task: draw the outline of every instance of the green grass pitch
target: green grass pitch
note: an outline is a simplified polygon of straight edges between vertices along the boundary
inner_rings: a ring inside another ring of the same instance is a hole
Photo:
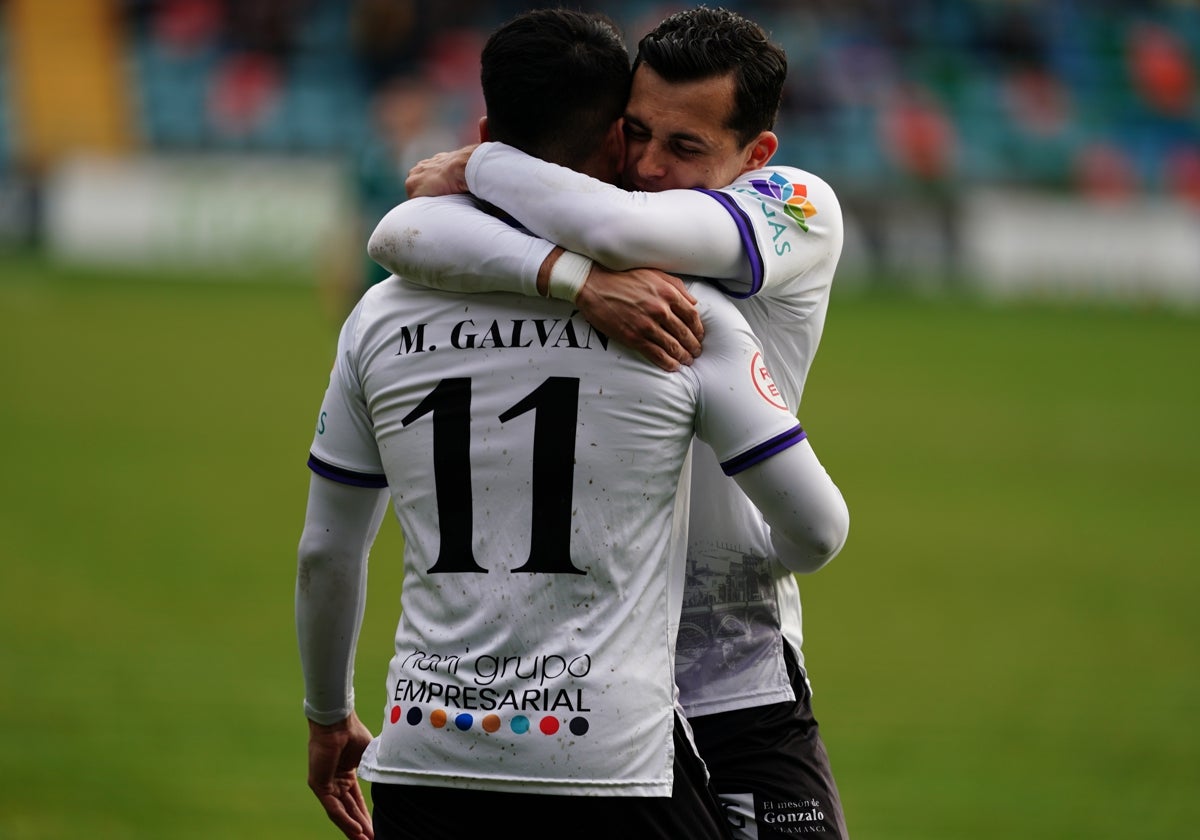
[[[853,835],[860,840],[999,840],[1003,838],[1181,838],[1200,825],[1200,609],[1200,435],[1200,323],[1194,314],[836,294],[800,417],[852,507],[851,541],[830,567],[801,581],[815,707],[833,758]],[[0,258],[0,420],[5,478],[0,487],[0,835],[8,840],[59,838],[339,837],[305,786],[305,730],[291,612],[295,554],[308,478],[304,463],[340,320],[305,287],[191,277],[164,280],[53,268],[36,258]],[[373,552],[370,599],[357,670],[359,713],[373,727],[382,711],[383,675],[398,603],[400,535],[391,521]]]

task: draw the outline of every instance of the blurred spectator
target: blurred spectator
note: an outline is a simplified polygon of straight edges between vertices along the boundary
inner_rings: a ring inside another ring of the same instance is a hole
[[[1192,60],[1184,43],[1165,26],[1139,22],[1129,29],[1127,39],[1127,62],[1134,89],[1143,102],[1153,111],[1168,116],[1196,116],[1196,83]]]
[[[1129,112],[1130,124],[1121,130],[1124,145],[1133,156],[1139,174],[1145,185],[1170,193],[1177,193],[1177,185],[1171,181],[1178,174],[1171,167],[1182,167],[1186,174],[1188,153],[1200,146],[1200,109],[1193,60],[1184,41],[1164,25],[1141,21],[1131,26],[1125,33],[1125,63],[1131,89],[1136,98],[1134,108]],[[1179,159],[1186,163],[1171,163]]]
[[[1078,149],[1074,162],[1074,185],[1085,198],[1098,202],[1107,203],[1126,201],[1134,195],[1137,189],[1137,178],[1133,165],[1126,154],[1116,146],[1107,142],[1095,142],[1084,145]]]
[[[430,41],[425,57],[425,69],[431,81],[440,88],[458,92],[466,92],[479,88],[479,56],[486,40],[485,33],[477,29],[459,26],[438,32]],[[478,101],[482,108],[482,99]]]
[[[881,143],[889,159],[903,178],[916,184],[928,186],[944,182],[953,176],[957,152],[957,140],[955,128],[944,108],[928,89],[914,84],[897,86],[884,103],[879,122]]]
[[[175,55],[192,55],[215,41],[223,30],[225,24],[223,7],[220,0],[167,0],[158,9],[153,18],[153,36],[156,42]]]
[[[1200,147],[1192,146],[1177,149],[1168,155],[1164,164],[1165,178],[1170,194],[1200,211]]]
[[[944,255],[941,266],[925,266],[932,273],[939,271],[945,280],[955,277],[959,253],[959,245],[957,197],[959,186],[955,179],[957,173],[958,143],[957,132],[944,107],[928,89],[912,84],[897,86],[885,102],[879,124],[881,143],[900,178],[900,183],[914,198],[913,214],[929,213],[939,241],[927,250]]]
[[[462,145],[463,136],[446,125],[439,111],[441,97],[437,88],[428,82],[414,77],[397,77],[381,87],[372,100],[372,119],[394,176],[392,183],[402,184],[410,168],[420,160]],[[405,198],[400,191],[385,199],[388,210]]]
[[[232,48],[272,56],[281,60],[290,55],[295,47],[298,28],[310,10],[313,0],[227,0],[225,7],[226,25],[226,34]]]
[[[229,56],[217,67],[211,80],[208,96],[208,110],[212,124],[220,133],[230,136],[239,136],[252,132],[264,123],[278,106],[282,91],[281,76],[278,62],[274,57],[261,53],[245,52]]]
[[[1007,79],[1003,88],[1004,105],[1016,124],[1030,137],[1041,138],[1054,138],[1063,136],[1068,132],[1074,116],[1070,95],[1062,80],[1043,67],[1029,66],[1015,70]]]
[[[358,0],[353,4],[350,14],[351,45],[368,91],[374,91],[388,80],[417,70],[421,47],[430,33],[421,4],[413,0]]]
[[[363,149],[356,163],[356,180],[361,216],[359,225],[360,241],[364,242],[379,220],[393,207],[405,199],[404,181],[409,169],[419,160],[478,139],[477,131],[473,137],[465,137],[451,128],[441,109],[443,102],[442,92],[427,80],[416,76],[401,76],[381,85],[371,100],[371,117],[374,141]],[[356,300],[362,289],[386,278],[388,273],[368,258],[365,248],[358,247],[356,264],[361,266],[361,279],[348,285],[349,299]]]
[[[1001,2],[977,2],[970,4],[976,17],[973,47],[978,50],[981,58],[1004,71],[1027,66],[1044,67],[1047,57],[1046,32],[1042,23],[1045,13],[1038,4],[1024,0],[1001,0]]]

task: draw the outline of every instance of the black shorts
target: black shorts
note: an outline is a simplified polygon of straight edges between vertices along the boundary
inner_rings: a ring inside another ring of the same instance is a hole
[[[811,691],[789,645],[784,644],[787,669],[798,700],[690,718],[697,745],[711,775],[712,783],[726,811],[735,839],[792,840],[800,836],[837,840],[848,839],[842,806],[825,747],[811,709]]]
[[[674,785],[671,797],[621,797],[529,794],[376,783],[371,786],[375,840],[462,840],[511,836],[527,840],[614,840],[731,840],[721,806],[707,783],[704,767],[683,732],[678,718],[675,727]]]

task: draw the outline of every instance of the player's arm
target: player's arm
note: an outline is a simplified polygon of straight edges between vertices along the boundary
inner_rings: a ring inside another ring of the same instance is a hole
[[[709,330],[706,351],[693,367],[701,397],[697,420],[697,435],[712,447],[725,473],[732,477],[763,514],[771,530],[779,560],[793,572],[812,572],[822,567],[840,551],[849,533],[849,511],[841,492],[818,459],[801,426],[775,389],[762,357],[760,345],[741,314],[729,301],[699,283],[695,290]]]
[[[807,439],[733,475],[734,480],[763,514],[769,526],[776,555],[782,564],[792,572],[810,573],[818,570],[835,557],[843,547],[849,533],[849,511],[842,494],[819,460]]]
[[[409,280],[443,290],[462,292],[504,291],[553,297],[574,302],[593,326],[669,371],[691,362],[701,349],[702,327],[691,295],[680,280],[655,273],[613,271],[518,229],[481,208],[466,196],[414,197],[392,209],[380,222],[368,241],[368,254],[382,267]]]
[[[460,292],[490,292],[501,291],[536,296],[539,273],[555,264],[549,257],[554,248],[553,243],[531,235],[481,208],[469,196],[412,197],[389,211],[378,224],[368,241],[368,254],[380,266],[413,282],[442,290]]]
[[[465,168],[465,181],[472,194],[503,209],[534,233],[614,269],[644,266],[697,277],[734,279],[748,276],[744,235],[727,209],[701,190],[670,190],[659,193],[629,192],[574,171],[537,159],[505,144],[484,142],[472,152]]]
[[[669,190],[657,193],[627,192],[576,172],[541,161],[503,144],[486,142],[475,148],[467,161],[463,180],[474,195],[503,209],[536,234],[615,269],[637,265],[707,279],[732,297],[748,297],[817,273],[827,285],[827,272],[813,272],[840,257],[843,235],[841,211],[832,189],[817,176],[784,166],[744,173],[731,185],[717,190]]]
[[[324,725],[342,721],[353,711],[353,659],[365,601],[368,554],[386,511],[387,490],[346,485],[313,473],[311,479],[305,520],[299,545],[295,601],[296,623],[305,690],[304,712],[309,719]]]
[[[351,840],[369,840],[374,836],[369,811],[357,780],[357,766],[372,736],[354,713],[353,661],[365,603],[368,554],[386,511],[387,490],[345,485],[314,474],[311,478],[304,526],[299,544],[295,602],[295,616],[305,690],[304,709],[309,722],[308,759],[308,783],[332,822]]]
[[[353,659],[365,601],[368,553],[382,521],[387,502],[387,483],[358,371],[357,348],[364,315],[384,287],[379,286],[367,291],[343,324],[309,452],[308,465],[312,472],[304,523],[299,544],[295,600],[295,617],[305,689],[305,714],[318,724],[333,724],[346,718],[353,709]]]
[[[533,233],[615,270],[644,266],[675,273],[717,278],[735,278],[746,274],[743,241],[728,212],[703,193],[689,190],[674,190],[656,194],[630,192],[574,171],[533,157],[505,144],[490,142],[466,147],[422,161],[411,170],[405,186],[410,195],[429,197],[463,189],[512,215]]]
[[[368,305],[385,285],[368,290],[344,323],[309,454],[309,466],[313,473],[299,546],[295,598],[295,619],[305,691],[304,709],[308,720],[308,783],[332,822],[351,840],[371,840],[374,830],[355,771],[372,735],[354,714],[353,661],[365,603],[368,553],[382,521],[387,503],[386,481],[358,372],[357,347],[361,322]]]

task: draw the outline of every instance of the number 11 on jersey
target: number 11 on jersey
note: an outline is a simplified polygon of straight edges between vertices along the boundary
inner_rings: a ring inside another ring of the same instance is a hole
[[[570,556],[570,529],[579,385],[579,378],[551,377],[497,417],[502,423],[531,411],[535,411],[532,471],[532,512],[530,553],[526,562],[512,572],[552,574],[587,574],[573,565]],[[448,378],[442,380],[401,422],[405,426],[430,413],[433,417],[433,454],[440,536],[439,555],[429,573],[464,572],[488,573],[488,569],[479,565],[472,551],[473,517],[470,452],[471,379],[467,378]]]

